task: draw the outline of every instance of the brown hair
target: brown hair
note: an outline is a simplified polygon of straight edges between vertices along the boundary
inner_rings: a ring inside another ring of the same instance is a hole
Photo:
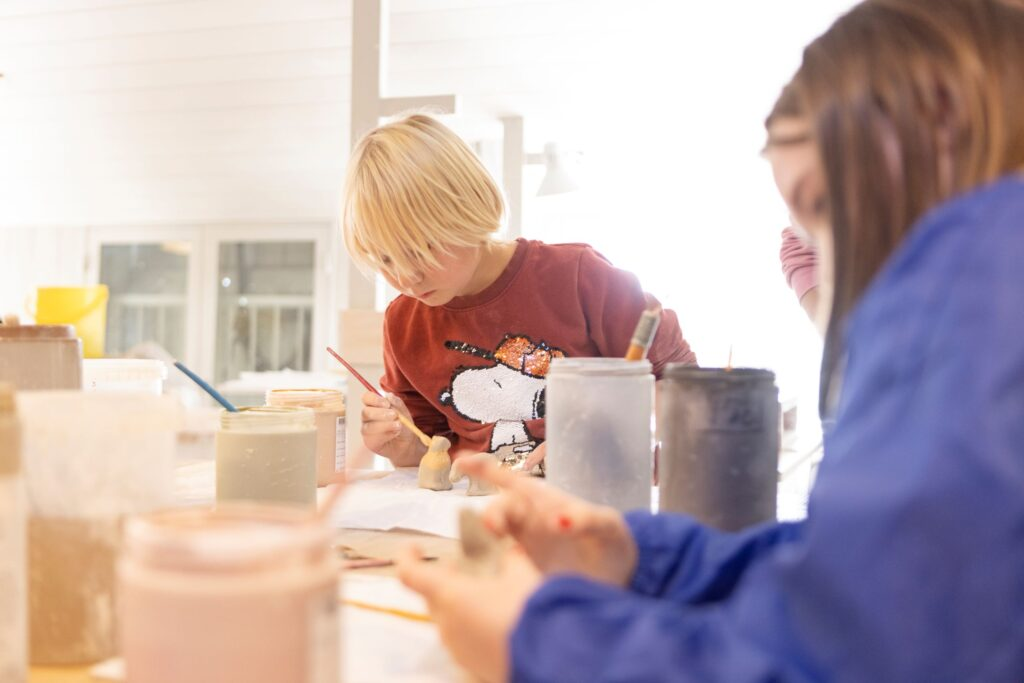
[[[1024,167],[1024,4],[1019,0],[866,0],[836,21],[830,29],[805,49],[802,65],[775,108],[806,112],[820,151],[828,195],[834,259],[834,291],[823,366],[823,397],[840,359],[842,324],[869,284],[918,219],[930,209],[952,197]]]

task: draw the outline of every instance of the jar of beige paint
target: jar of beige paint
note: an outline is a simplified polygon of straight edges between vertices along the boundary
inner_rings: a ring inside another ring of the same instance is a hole
[[[216,461],[216,498],[218,502],[242,501],[289,504],[313,507],[316,500],[316,432],[314,411],[307,408],[285,407],[247,407],[235,412],[224,411],[221,415],[220,428],[215,438]]]
[[[316,456],[317,486],[329,485],[337,472],[344,472],[346,443],[344,394],[340,390],[330,389],[275,389],[267,392],[266,405],[274,407],[305,407],[314,411],[317,434],[316,439]]]
[[[119,592],[122,621],[121,642],[128,680],[134,683],[223,683],[231,680],[252,683],[335,683],[339,680],[338,567],[331,546],[330,527],[314,523],[308,513],[283,507],[233,504],[210,509],[177,509],[132,519],[126,527],[126,548],[119,564]]]

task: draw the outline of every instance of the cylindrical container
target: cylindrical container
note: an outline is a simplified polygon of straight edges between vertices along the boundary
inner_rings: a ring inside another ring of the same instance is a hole
[[[266,402],[269,407],[304,407],[314,410],[317,434],[316,441],[317,485],[322,487],[331,483],[336,473],[345,471],[346,440],[345,404],[343,392],[333,389],[275,389],[267,392]]]
[[[83,344],[84,358],[102,358],[104,354],[106,323],[106,315],[109,291],[106,285],[78,287],[40,287],[37,291],[35,318],[41,324],[72,325]]]
[[[773,372],[766,370],[737,368],[728,370],[671,364],[667,368],[658,389],[658,429],[661,443],[659,459],[659,511],[687,513],[708,525],[727,531],[734,531],[762,522],[775,519],[780,441],[780,419],[778,395]]]
[[[123,517],[165,506],[170,502],[174,473],[173,466],[179,417],[178,407],[172,398],[135,394],[111,394],[76,392],[31,392],[18,395],[24,430],[24,457],[29,503],[29,611],[30,657],[33,664],[46,665],[84,664],[106,659],[116,653],[114,574]]]
[[[316,501],[316,440],[315,413],[308,408],[248,407],[235,412],[224,411],[221,415],[221,424],[215,440],[216,460],[216,497],[218,502],[239,501],[294,504],[313,507]]]
[[[27,680],[27,606],[26,505],[22,472],[20,427],[16,412],[13,385],[0,383],[0,681],[13,683]]]
[[[131,393],[140,393],[159,395],[163,394],[163,383],[167,376],[167,365],[160,360],[146,359],[85,359],[83,363],[83,375],[82,388],[86,391]]]
[[[122,620],[122,650],[130,683],[221,683],[232,681],[251,683],[336,683],[339,679],[338,583],[339,569],[331,547],[330,527],[312,522],[309,513],[275,506],[219,505],[216,510],[180,508],[134,519],[128,523],[126,549],[119,567]]]
[[[546,474],[549,483],[594,503],[612,506],[618,510],[651,509],[653,435],[652,430],[652,408],[654,381],[650,362],[608,358],[560,358],[554,360],[547,376],[546,397],[546,422],[547,452],[545,460]]]
[[[73,327],[65,325],[23,325],[6,323],[0,326],[0,381],[10,382],[20,391],[67,389],[80,389],[82,385],[82,343],[75,335]]]

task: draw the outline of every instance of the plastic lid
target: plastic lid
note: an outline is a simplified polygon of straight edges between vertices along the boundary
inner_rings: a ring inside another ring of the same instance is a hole
[[[672,363],[667,366],[663,374],[662,379],[702,381],[714,381],[740,383],[763,381],[774,382],[775,374],[771,370],[754,368],[730,368],[732,369],[701,367],[684,364]]]
[[[145,359],[84,359],[83,364],[83,372],[84,384],[95,382],[119,381],[124,382],[145,382],[163,380],[167,379],[167,367],[165,363],[159,360]]]
[[[219,505],[215,508],[192,508],[161,511],[130,519],[126,527],[126,544],[129,556],[149,566],[204,571],[228,571],[249,570],[273,566],[287,566],[297,562],[321,562],[330,557],[331,528],[327,525],[313,523],[309,513],[278,506],[237,503]]]
[[[294,431],[308,429],[315,429],[315,414],[312,409],[303,407],[264,407],[240,407],[236,413],[225,410],[221,412],[220,419],[221,429],[228,431],[246,432],[277,431]]]
[[[652,366],[649,360],[632,361],[622,358],[556,358],[552,361],[548,376],[559,375],[617,376],[639,376],[652,374]]]
[[[343,411],[345,406],[344,395],[339,389],[312,388],[310,389],[272,389],[267,391],[265,400],[268,406],[285,406],[306,407],[315,409]]]
[[[70,325],[36,325],[0,324],[0,340],[50,340],[77,339],[74,328]]]

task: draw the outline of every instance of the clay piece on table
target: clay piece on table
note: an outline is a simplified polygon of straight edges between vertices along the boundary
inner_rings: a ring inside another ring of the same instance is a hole
[[[538,445],[534,440],[522,443],[507,444],[497,449],[494,454],[504,468],[517,472],[525,472],[525,465],[529,456]],[[529,471],[530,476],[545,477],[544,464],[542,460]]]
[[[459,520],[461,552],[458,563],[461,570],[474,575],[483,576],[497,574],[500,568],[502,554],[504,550],[501,541],[487,530],[479,513],[469,508],[463,508],[459,513]]]
[[[428,451],[421,459],[418,470],[418,487],[438,491],[450,490],[452,486],[450,479],[451,461],[449,451],[451,444],[447,438],[440,436],[433,436]]]
[[[452,464],[450,475],[450,481],[455,484],[467,476],[462,470],[459,464],[469,460],[490,459],[494,459],[496,455],[488,453],[478,453],[470,455],[463,456]],[[475,496],[492,495],[497,493],[497,488],[489,482],[470,476],[466,494],[468,496]]]

